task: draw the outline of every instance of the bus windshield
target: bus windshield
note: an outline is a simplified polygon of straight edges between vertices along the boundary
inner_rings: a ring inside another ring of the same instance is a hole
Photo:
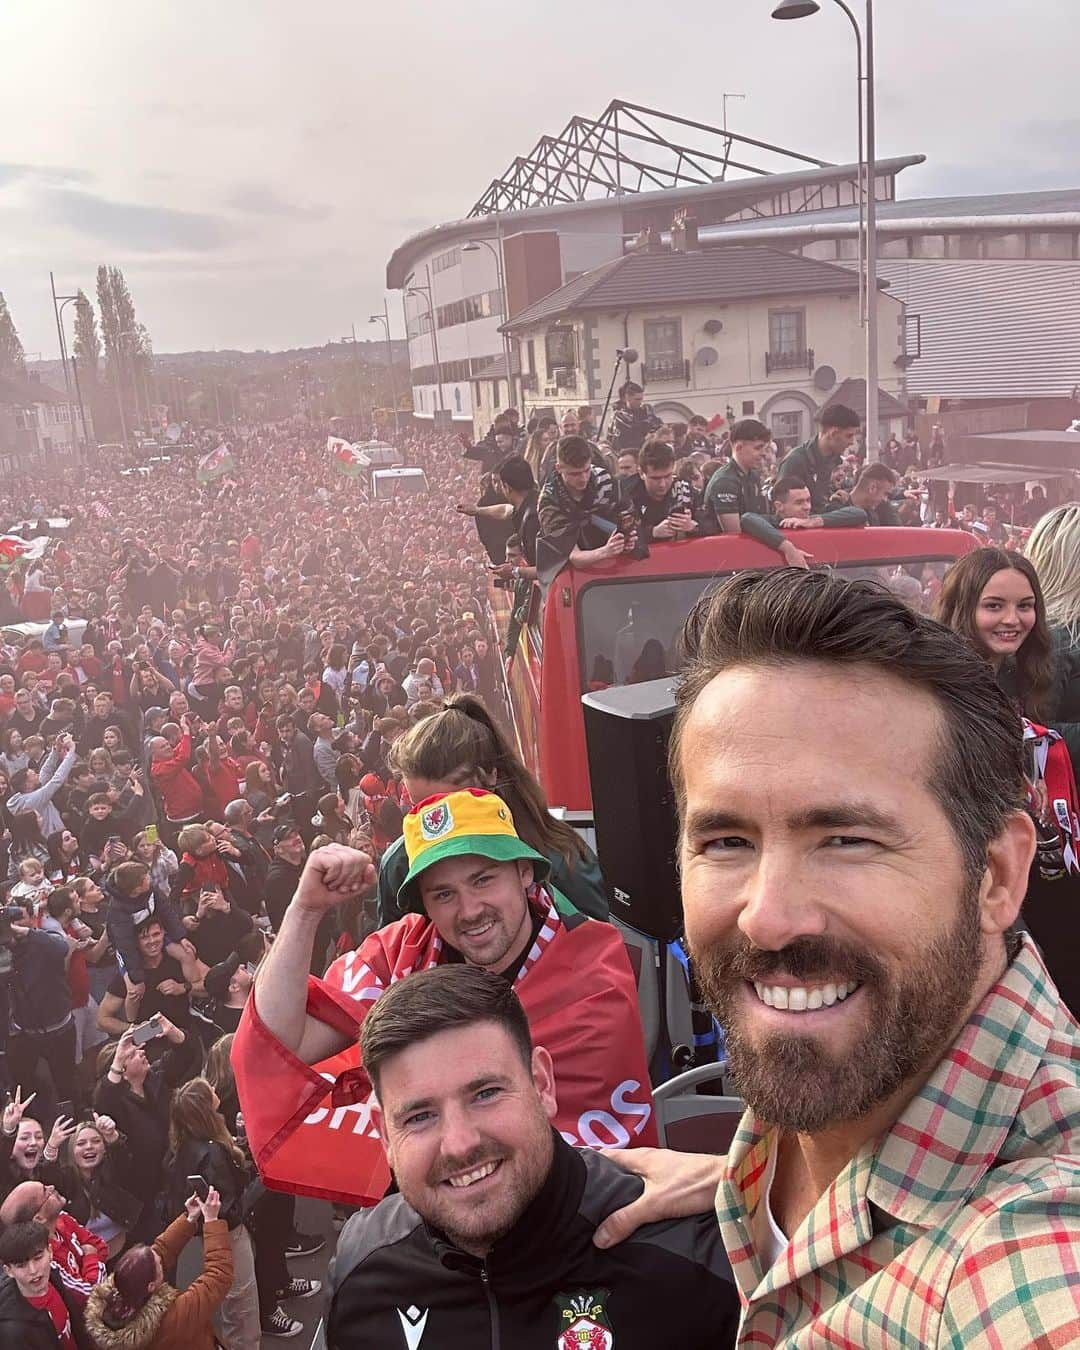
[[[688,613],[703,593],[719,584],[729,573],[720,572],[708,575],[603,580],[590,584],[580,592],[578,617],[582,692],[594,691],[615,684],[637,683],[675,673],[679,667],[678,640]],[[942,577],[954,558],[928,556],[899,563],[876,564],[862,561],[837,565],[835,570],[850,579],[870,579],[880,582],[920,612],[929,613]]]

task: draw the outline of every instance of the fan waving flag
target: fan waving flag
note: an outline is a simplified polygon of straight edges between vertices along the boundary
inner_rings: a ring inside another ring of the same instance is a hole
[[[233,471],[235,464],[230,448],[223,441],[220,445],[199,460],[196,473],[197,483],[204,484]]]
[[[341,437],[327,436],[327,451],[333,456],[336,469],[347,476],[355,476],[361,473],[363,467],[356,447]]]
[[[259,1016],[257,991],[248,1001],[235,1037],[231,1058],[248,1138],[261,1178],[271,1188],[364,1206],[374,1204],[385,1195],[389,1172],[372,1113],[371,1086],[359,1062],[358,1035],[366,1014],[385,988],[414,971],[430,968],[447,960],[441,939],[425,916],[412,914],[369,935],[360,948],[335,961],[323,979],[308,979],[306,1015],[338,1032],[345,1049],[315,1065],[306,1065],[272,1033]],[[535,1042],[550,1051],[560,1083],[554,1124],[573,1145],[623,1148],[655,1145],[657,1136],[634,977],[623,943],[611,925],[584,918],[563,901],[569,914],[565,921],[543,887],[534,887],[530,899],[544,923],[514,985],[526,1012]]]

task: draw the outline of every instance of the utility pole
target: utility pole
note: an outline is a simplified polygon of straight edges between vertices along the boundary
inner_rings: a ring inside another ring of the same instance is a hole
[[[384,295],[384,310],[383,315],[371,315],[368,323],[378,323],[383,324],[387,351],[388,379],[393,409],[395,434],[399,434],[399,414],[393,365],[393,351],[388,308],[388,304]]]
[[[61,362],[64,380],[71,449],[75,449],[77,442],[77,426],[75,419],[67,361],[66,346],[57,294],[55,288],[54,274],[50,270],[50,282],[54,312],[57,327]]]

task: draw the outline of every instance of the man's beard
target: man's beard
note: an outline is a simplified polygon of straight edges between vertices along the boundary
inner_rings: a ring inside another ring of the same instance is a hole
[[[896,981],[872,952],[824,937],[805,937],[776,952],[757,949],[744,939],[734,946],[716,950],[690,948],[696,977],[707,1003],[725,1030],[727,1066],[740,1093],[760,1120],[788,1131],[813,1134],[841,1122],[857,1120],[890,1097],[907,1080],[940,1057],[957,1032],[984,956],[977,887],[967,882],[954,926],[926,948],[918,962]],[[839,1061],[830,1057],[821,1032],[751,1034],[742,1004],[748,984],[785,975],[807,983],[858,981],[867,1003],[865,1030]]]

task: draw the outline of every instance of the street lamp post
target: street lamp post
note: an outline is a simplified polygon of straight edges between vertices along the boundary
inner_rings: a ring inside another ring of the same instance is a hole
[[[504,324],[509,319],[508,300],[505,278],[504,261],[502,255],[502,239],[500,233],[497,246],[486,239],[470,239],[462,248],[462,252],[478,251],[482,245],[494,256]],[[526,420],[525,411],[524,385],[519,368],[519,387],[517,400],[514,395],[514,377],[512,369],[512,350],[509,335],[503,331],[502,337],[508,389],[511,404],[519,406],[523,424]]]
[[[73,414],[71,406],[69,374],[67,368],[68,354],[63,324],[63,312],[67,304],[77,302],[79,294],[60,296],[56,294],[53,275],[50,271],[50,279],[59,338],[62,365],[64,370],[66,390],[70,416],[73,424]],[[84,453],[88,454],[90,449],[90,438],[76,359],[73,354],[70,358],[83,434]],[[74,450],[77,440],[77,430],[73,430],[72,445]]]
[[[863,31],[845,0],[833,0],[847,15],[856,35],[859,89],[860,173],[860,238],[865,237],[864,255],[865,259],[866,387],[866,445],[868,462],[875,462],[879,456],[878,382],[879,378],[877,314],[878,302],[876,215],[876,115],[873,16],[873,0],[865,0],[865,21]],[[819,0],[782,0],[771,13],[773,18],[786,20],[802,18],[820,12]],[[865,151],[863,145],[863,109],[865,108]],[[865,224],[861,207],[865,193]]]
[[[393,411],[395,435],[399,435],[399,414],[393,365],[393,350],[387,301],[384,296],[384,314],[370,316],[369,323],[378,323],[383,325],[387,350],[388,374]]]
[[[431,324],[432,351],[435,368],[438,411],[442,412],[444,408],[442,388],[442,370],[439,355],[437,335],[437,322],[432,297],[432,291],[430,281],[430,270],[425,263],[428,275],[428,283],[424,285],[412,281],[413,273],[406,280],[406,295],[423,295],[427,302],[427,311]]]
[[[57,303],[58,299],[55,288],[54,274],[50,271],[50,280],[54,309],[54,315],[57,325],[62,369],[63,373],[68,414],[68,425],[72,432],[72,448],[74,448],[77,437],[77,432],[74,425],[74,410],[71,395],[71,388],[69,374],[67,367],[65,341],[61,319],[62,305],[58,308]]]

